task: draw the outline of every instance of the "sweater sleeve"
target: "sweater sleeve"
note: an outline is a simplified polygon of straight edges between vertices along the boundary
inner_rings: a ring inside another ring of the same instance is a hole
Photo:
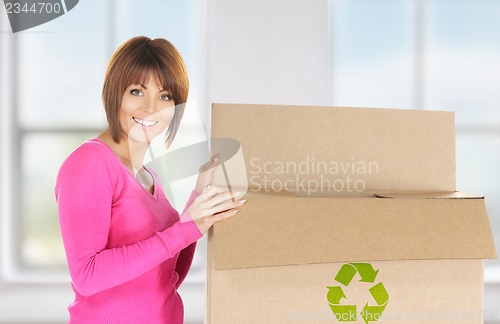
[[[178,258],[175,270],[178,274],[179,278],[176,284],[176,288],[179,288],[182,283],[186,277],[191,266],[193,260],[196,247],[196,241],[186,248],[182,250]],[[185,221],[189,221],[190,217],[187,210],[198,196],[201,194],[193,190],[189,198],[181,215],[181,219]]]
[[[168,259],[173,257],[182,250],[200,238],[201,234],[193,221],[175,223],[173,226],[146,239],[130,245],[113,248],[107,248],[108,237],[116,176],[103,154],[84,148],[76,150],[65,162],[58,173],[55,192],[58,208],[61,232],[68,262],[69,271],[75,288],[84,296],[89,296],[124,283],[141,275]]]

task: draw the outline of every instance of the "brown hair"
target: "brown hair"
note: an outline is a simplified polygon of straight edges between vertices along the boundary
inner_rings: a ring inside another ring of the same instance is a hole
[[[111,132],[114,141],[118,143],[122,132],[122,128],[118,119],[118,115],[123,95],[127,87],[136,83],[146,83],[149,76],[154,76],[160,84],[171,96],[175,104],[175,110],[173,118],[167,130],[165,141],[166,145],[170,146],[178,130],[188,95],[189,85],[186,66],[179,52],[172,43],[162,38],[152,39],[143,36],[139,36],[130,39],[121,45],[112,56],[107,68],[103,86],[102,97],[107,119]]]

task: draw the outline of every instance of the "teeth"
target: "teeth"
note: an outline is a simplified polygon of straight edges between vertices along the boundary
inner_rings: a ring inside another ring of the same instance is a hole
[[[157,124],[158,121],[150,121],[141,119],[134,117],[132,117],[135,122],[145,127],[150,127],[156,124]]]

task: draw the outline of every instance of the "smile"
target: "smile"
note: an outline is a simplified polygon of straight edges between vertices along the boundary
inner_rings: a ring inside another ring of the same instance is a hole
[[[150,127],[155,125],[159,122],[157,121],[150,121],[141,119],[136,117],[132,117],[134,121],[144,127]]]

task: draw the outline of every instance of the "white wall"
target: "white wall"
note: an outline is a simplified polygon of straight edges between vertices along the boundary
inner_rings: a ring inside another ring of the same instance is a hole
[[[257,0],[249,1],[214,0],[209,2],[208,67],[209,83],[209,102],[265,103],[272,104],[299,104],[328,105],[328,0],[305,1],[301,0]]]

